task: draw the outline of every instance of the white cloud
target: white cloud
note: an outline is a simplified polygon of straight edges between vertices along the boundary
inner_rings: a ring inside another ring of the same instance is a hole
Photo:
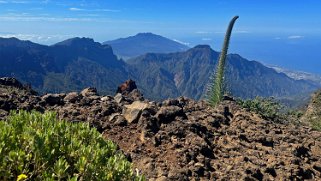
[[[282,38],[278,37],[273,38],[276,40],[280,40]]]
[[[227,32],[223,31],[215,31],[211,32],[207,31],[198,31],[194,33],[199,34],[224,34]],[[234,30],[233,33],[240,34],[250,33],[250,31],[244,30]]]
[[[39,10],[43,10],[43,8],[41,7],[36,7],[28,9],[32,11]]]
[[[209,38],[202,38],[202,41],[211,41],[213,39]]]
[[[194,33],[198,34],[210,34],[212,32],[204,31],[198,31]]]
[[[40,16],[28,16],[28,14],[15,14],[17,15],[12,14],[11,15],[1,16],[0,17],[0,21],[20,21],[27,22],[42,21],[61,22],[81,22],[100,21],[109,21],[104,19],[100,20],[89,18],[82,18],[64,17],[58,17]]]
[[[235,30],[237,31],[233,31],[233,33],[246,34],[251,32],[244,30]]]
[[[287,39],[300,39],[304,38],[304,36],[298,35],[292,35],[287,37],[289,38]]]
[[[217,34],[224,34],[226,32],[222,31],[217,31],[213,33]]]
[[[71,7],[73,8],[69,8],[70,11],[85,11],[85,9],[77,8]]]
[[[71,11],[80,11],[95,12],[120,12],[120,10],[110,9],[86,9],[80,8],[72,7],[68,9]]]
[[[26,4],[31,3],[33,2],[25,1],[9,1],[10,3],[21,4]]]
[[[14,37],[19,39],[22,40],[27,40],[36,42],[41,43],[45,43],[55,41],[55,42],[61,40],[65,40],[65,39],[73,37],[72,35],[62,35],[58,34],[54,35],[47,35],[29,34],[20,34],[10,33],[6,34],[4,33],[0,33],[0,37],[5,38],[10,38]]]
[[[87,14],[83,13],[85,14],[78,14],[79,17],[101,17],[101,15],[99,14],[89,13],[91,14]]]
[[[173,41],[177,42],[184,45],[189,46],[190,44],[191,43],[181,41],[176,39],[173,39]]]
[[[106,12],[120,12],[120,10],[112,9],[96,9],[92,11],[94,11],[101,12],[99,11]]]
[[[50,0],[36,1],[19,0],[18,0],[0,0],[0,4],[8,4],[6,3],[10,4],[8,3],[17,4],[40,4],[38,3],[42,4],[46,4],[50,2]]]
[[[23,1],[19,0],[0,0],[0,4],[12,3],[15,4],[24,4],[33,3],[29,1],[27,1],[21,0]]]
[[[88,22],[109,23],[114,23],[131,24],[135,25],[140,24],[153,24],[156,22],[142,21],[136,21],[123,19],[119,19],[115,20],[108,18],[104,17],[100,18],[95,16],[96,15],[84,17],[55,17],[51,16],[48,14],[42,14],[38,16],[32,15],[25,13],[15,14],[17,13],[11,13],[9,14],[1,16],[0,14],[0,22],[40,22],[44,21],[45,22]]]

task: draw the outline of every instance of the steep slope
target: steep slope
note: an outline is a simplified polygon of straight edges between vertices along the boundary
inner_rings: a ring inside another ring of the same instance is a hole
[[[0,39],[0,60],[1,58],[0,76],[13,76],[18,78],[25,82],[31,83],[39,92],[56,92],[78,90],[85,86],[96,86],[101,92],[110,93],[115,90],[110,90],[110,87],[115,87],[121,82],[127,79],[127,72],[125,69],[125,63],[117,59],[113,52],[111,47],[107,45],[103,45],[87,38],[74,38],[56,44],[52,46],[44,46],[29,42],[21,41],[17,39]]]
[[[206,91],[212,73],[215,69],[219,53],[214,51],[208,45],[200,45],[184,52],[165,54],[155,54],[151,53],[132,59],[128,61],[132,68],[136,70],[135,79],[140,87],[144,87],[143,91],[146,96],[161,99],[168,97],[176,97],[181,95],[197,99],[202,98]],[[236,54],[230,54],[227,59],[227,73],[226,77],[228,90],[235,96],[245,98],[252,98],[256,96],[274,96],[278,97],[293,96],[303,94],[308,94],[317,87],[306,81],[292,79],[282,73],[278,73],[274,70],[266,67],[255,61],[249,61]]]
[[[103,44],[107,44],[112,46],[115,53],[117,55],[125,59],[131,58],[134,57],[145,54],[146,53],[163,53],[178,52],[187,50],[190,47],[187,47],[187,46],[177,42],[161,36],[150,33],[138,33],[137,35],[118,39],[104,42]]]
[[[43,83],[43,79],[47,71],[51,71],[56,68],[52,61],[50,61],[50,57],[48,51],[49,47],[33,43],[29,41],[22,41],[15,38],[0,38],[0,76],[13,76],[21,80],[32,83],[32,85],[36,87],[40,87]]]
[[[305,114],[302,116],[301,121],[306,124],[311,125],[316,129],[320,130],[321,132],[321,90],[318,90],[312,94],[311,98],[306,110]]]

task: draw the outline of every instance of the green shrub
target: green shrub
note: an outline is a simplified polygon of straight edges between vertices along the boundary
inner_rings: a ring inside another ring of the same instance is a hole
[[[224,73],[226,58],[228,50],[229,44],[230,39],[233,27],[235,22],[239,17],[240,16],[235,16],[230,22],[225,35],[224,41],[218,62],[217,68],[213,78],[214,80],[213,84],[210,88],[210,90],[208,94],[208,98],[209,102],[213,107],[217,105],[218,103],[222,101],[223,97],[224,75]]]
[[[311,121],[312,128],[318,131],[321,131],[321,118],[316,119]]]
[[[277,121],[281,121],[282,117],[283,119],[283,113],[282,115],[281,110],[284,107],[273,98],[272,97],[268,98],[257,97],[251,100],[243,100],[239,99],[238,102],[238,104],[249,111],[255,112],[256,113],[262,116],[262,118]]]
[[[117,146],[110,141],[104,140],[101,135],[94,129],[90,129],[88,124],[80,123],[71,123],[64,121],[58,121],[54,112],[48,112],[44,114],[36,112],[29,113],[25,111],[21,111],[17,113],[12,112],[6,121],[0,121],[0,180],[95,180],[144,180],[141,176],[134,174],[132,171],[131,163],[127,161],[125,157],[117,151]]]

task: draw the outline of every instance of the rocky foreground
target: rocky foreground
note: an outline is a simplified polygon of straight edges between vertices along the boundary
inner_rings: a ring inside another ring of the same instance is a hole
[[[11,78],[1,78],[0,83],[0,119],[5,119],[10,110],[24,109],[41,111],[52,110],[58,113],[59,118],[74,122],[88,122],[107,138],[113,140],[141,172],[150,180],[321,180],[321,133],[306,127],[285,123],[281,124],[266,120],[255,114],[248,112],[241,108],[232,100],[227,100],[215,109],[211,108],[206,102],[199,102],[186,98],[169,99],[159,103],[145,100],[138,90],[134,82],[129,81],[119,87],[118,92],[115,96],[99,96],[94,88],[88,88],[79,93],[75,92],[64,94],[47,94],[39,97],[28,87],[24,86],[16,80]]]

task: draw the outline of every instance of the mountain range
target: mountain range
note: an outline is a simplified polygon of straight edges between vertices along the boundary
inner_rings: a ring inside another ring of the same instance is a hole
[[[129,60],[127,64],[131,65],[137,74],[136,74],[139,86],[151,91],[153,97],[161,96],[162,99],[173,95],[176,96],[182,95],[198,99],[202,98],[206,95],[207,85],[211,84],[210,76],[215,70],[219,54],[220,53],[213,50],[207,45],[199,45],[184,52],[165,54],[161,54],[149,53],[139,57]],[[284,97],[292,97],[307,93],[316,88],[316,86],[305,80],[294,80],[283,73],[279,73],[272,69],[267,67],[256,61],[249,61],[237,54],[230,54],[227,58],[226,80],[228,89],[235,97],[250,98],[257,96],[269,97],[267,96]]]
[[[128,78],[126,74],[125,63],[117,58],[113,53],[112,48],[107,45],[103,45],[87,38],[75,38],[64,41],[51,46],[46,46],[33,43],[29,41],[22,41],[15,38],[8,38],[10,39],[0,38],[0,76],[12,76],[22,80],[26,83],[30,83],[38,92],[55,92],[79,90],[88,86],[94,86],[106,93],[111,93],[115,90],[108,90],[111,85],[115,86]]]
[[[199,45],[184,51],[168,53],[147,53],[130,59],[125,62],[121,59],[118,59],[113,52],[113,48],[109,45],[96,42],[92,39],[86,38],[74,38],[49,46],[40,45],[29,41],[22,41],[15,38],[0,38],[0,76],[13,76],[21,80],[25,83],[30,83],[35,89],[41,93],[48,92],[57,92],[78,91],[88,86],[96,87],[101,94],[115,94],[115,87],[129,78],[135,80],[138,86],[147,98],[154,100],[164,99],[171,97],[185,96],[197,99],[204,98],[207,88],[211,81],[210,77],[215,69],[219,53],[213,50],[207,45]],[[249,61],[237,54],[229,54],[227,62],[227,72],[226,77],[228,90],[235,96],[245,98],[252,98],[256,96],[273,96],[281,98],[295,97],[303,95],[308,95],[320,86],[305,80],[296,80],[265,66],[258,62],[254,61]],[[162,43],[158,46],[164,46]]]

